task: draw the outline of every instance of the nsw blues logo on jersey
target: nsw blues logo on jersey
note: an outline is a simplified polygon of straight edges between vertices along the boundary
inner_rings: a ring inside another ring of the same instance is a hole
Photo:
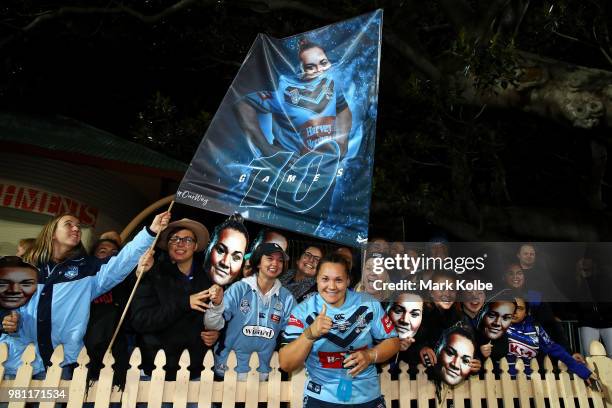
[[[250,305],[247,299],[242,299],[240,305],[240,310],[243,314],[247,314],[250,310]]]
[[[303,86],[292,85],[285,87],[284,98],[286,103],[311,111],[317,114],[321,114],[326,108],[334,94],[334,81],[324,77],[312,90],[308,83]]]
[[[373,319],[374,314],[367,306],[361,305],[355,309],[355,311],[349,315],[347,313],[337,314],[334,318],[332,327],[332,331],[323,337],[342,349],[346,349],[360,336],[364,329]],[[306,318],[308,325],[313,323],[316,316],[311,315]],[[339,321],[335,317],[341,318]]]
[[[64,273],[64,277],[67,279],[73,279],[77,276],[79,271],[78,266],[74,265],[72,265],[68,267],[68,268]]]

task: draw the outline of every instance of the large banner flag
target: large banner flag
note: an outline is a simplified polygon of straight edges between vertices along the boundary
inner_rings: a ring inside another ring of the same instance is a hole
[[[377,106],[382,20],[382,9],[349,20],[283,39],[258,35],[194,156],[176,195],[177,202],[226,214],[238,212],[249,220],[354,246],[361,245],[367,241]]]

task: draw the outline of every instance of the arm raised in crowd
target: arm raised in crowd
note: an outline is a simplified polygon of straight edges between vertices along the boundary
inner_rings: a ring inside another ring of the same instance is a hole
[[[108,263],[104,264],[93,278],[95,283],[92,289],[91,298],[92,301],[99,296],[107,292],[125,279],[131,272],[137,264],[140,256],[144,254],[154,241],[155,235],[167,227],[170,219],[170,212],[164,212],[156,216],[148,229],[144,229],[135,236],[116,256],[111,258]]]

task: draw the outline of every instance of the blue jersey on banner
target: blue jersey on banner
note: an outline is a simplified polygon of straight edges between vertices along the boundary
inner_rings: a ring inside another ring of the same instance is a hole
[[[245,99],[260,113],[273,113],[272,132],[273,142],[289,151],[302,155],[314,149],[318,144],[327,140],[335,140],[336,134],[336,115],[349,107],[346,101],[339,81],[335,79],[331,68],[323,74],[311,80],[281,76],[278,89],[272,92],[266,91],[251,93]]]
[[[259,34],[205,134],[177,191],[176,202],[226,214],[238,212],[247,220],[352,246],[364,246],[367,241],[376,124],[382,19],[382,9],[302,34],[280,39]]]
[[[310,353],[306,360],[305,365],[308,375],[305,385],[304,395],[328,402],[339,403],[336,393],[342,372],[344,355],[348,352],[372,347],[377,342],[397,336],[392,323],[377,300],[365,293],[347,291],[344,304],[338,308],[327,305],[327,315],[333,319],[333,329],[326,335],[314,342]],[[303,331],[314,322],[324,302],[321,296],[317,293],[295,307],[283,334],[283,343],[288,343],[300,336]],[[351,400],[343,403],[358,404],[372,401],[380,396],[380,385],[375,365],[371,365],[353,379]]]

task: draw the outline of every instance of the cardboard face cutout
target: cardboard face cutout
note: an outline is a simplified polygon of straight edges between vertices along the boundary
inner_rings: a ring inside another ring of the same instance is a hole
[[[401,341],[410,338],[414,338],[418,331],[421,325],[423,316],[423,300],[419,295],[408,293],[401,293],[395,298],[394,302],[390,304],[388,314],[394,325]]]
[[[468,327],[459,323],[444,331],[440,339],[436,348],[436,357],[437,361],[434,370],[439,380],[451,386],[459,385],[470,374],[472,358],[474,359],[476,351],[476,344],[472,330]]]
[[[495,341],[505,335],[512,322],[512,318],[516,308],[516,302],[509,300],[497,300],[485,304],[479,315],[478,326],[481,335],[490,341]]]
[[[26,304],[37,290],[38,276],[38,269],[32,265],[25,263],[20,257],[14,256],[0,258],[0,307],[6,310],[14,310]]]

